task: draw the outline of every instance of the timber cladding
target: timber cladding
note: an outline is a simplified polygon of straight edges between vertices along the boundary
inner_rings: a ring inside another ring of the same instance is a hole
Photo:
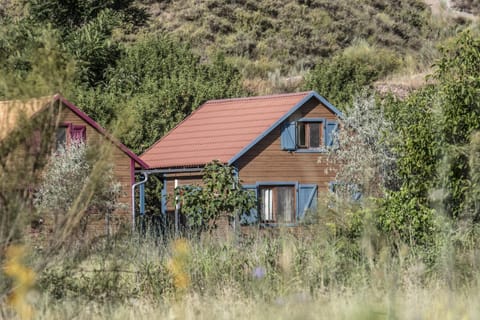
[[[99,151],[99,161],[104,161],[112,165],[114,180],[121,184],[121,192],[118,201],[122,207],[116,211],[112,220],[113,225],[109,226],[112,233],[123,225],[130,223],[131,199],[131,187],[132,183],[131,176],[132,165],[130,157],[102,134],[83,119],[76,114],[71,109],[64,107],[61,112],[59,124],[62,125],[66,124],[80,126],[85,126],[86,130],[86,141],[87,145],[97,147]],[[89,231],[98,234],[104,234],[106,230],[105,224],[97,219],[92,219],[91,227]]]
[[[280,136],[281,132],[281,128],[277,127],[248,151],[243,156],[239,158],[235,164],[239,171],[239,177],[243,185],[252,185],[258,182],[288,182],[309,183],[318,185],[319,191],[324,192],[328,190],[329,183],[333,181],[335,177],[335,166],[328,162],[328,154],[319,152],[304,152],[288,151],[282,150]],[[290,118],[294,119],[305,118],[323,118],[329,120],[334,120],[338,117],[318,101],[310,100]]]

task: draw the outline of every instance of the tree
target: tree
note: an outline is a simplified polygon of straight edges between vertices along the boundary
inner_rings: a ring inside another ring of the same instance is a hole
[[[322,59],[316,66],[307,76],[304,88],[310,90],[314,90],[326,96],[328,100],[342,110],[352,104],[354,96],[361,91],[365,87],[371,87],[373,82],[395,70],[399,65],[399,59],[394,53],[386,49],[378,49],[362,42],[360,42],[329,58]]]
[[[400,157],[398,165],[403,187],[410,195],[419,198],[423,206],[433,204],[455,220],[468,211],[466,197],[472,184],[469,152],[472,135],[480,129],[480,101],[477,96],[480,89],[480,40],[468,32],[463,32],[453,43],[442,49],[442,56],[436,64],[436,71],[432,76],[434,83],[410,96],[406,101],[392,105],[390,115],[395,121],[395,130],[400,134],[395,147]]]
[[[49,219],[53,218],[53,228],[70,228],[74,230],[84,230],[90,213],[97,213],[108,222],[113,211],[119,207],[117,200],[120,195],[120,184],[114,180],[112,166],[105,167],[103,163],[94,161],[93,153],[98,155],[97,151],[89,150],[85,144],[80,142],[73,142],[67,147],[61,148],[51,157],[51,161],[44,174],[44,179],[35,195],[35,207],[42,214],[46,214]],[[100,171],[99,166],[103,167]]]
[[[189,185],[179,187],[176,191],[176,195],[178,195],[182,204],[182,213],[186,215],[190,226],[200,229],[210,230],[216,227],[216,220],[221,214],[225,214],[230,217],[234,217],[244,212],[248,212],[255,207],[256,203],[255,198],[249,191],[243,190],[241,184],[236,177],[234,168],[230,166],[224,165],[217,161],[214,161],[204,167],[202,174],[202,185]]]
[[[426,249],[432,245],[438,225],[436,225],[435,216],[443,213],[454,226],[467,225],[474,226],[480,219],[480,212],[477,199],[478,191],[478,137],[477,133],[480,129],[480,101],[477,96],[480,91],[480,40],[468,32],[464,32],[453,42],[442,50],[442,56],[436,64],[436,69],[432,77],[435,82],[416,92],[403,102],[392,103],[388,113],[394,124],[394,130],[398,136],[394,143],[399,159],[397,163],[401,186],[399,191],[389,192],[387,197],[380,201],[379,224],[384,231],[397,234],[404,242],[424,245]]]
[[[454,217],[460,217],[468,212],[466,197],[468,190],[472,186],[470,160],[464,148],[468,149],[473,134],[480,129],[480,38],[474,36],[469,32],[463,32],[455,42],[442,50],[443,55],[436,65],[437,70],[433,78],[439,82],[439,92],[441,99],[439,111],[440,142],[442,146],[441,163],[438,187],[445,190],[445,197],[442,202],[447,213]]]
[[[105,125],[112,124],[118,121],[118,135],[125,144],[137,153],[141,153],[197,108],[200,104],[209,99],[240,96],[244,93],[241,83],[241,77],[238,71],[225,61],[224,57],[219,55],[210,63],[202,62],[199,56],[193,53],[189,45],[175,40],[167,36],[150,36],[137,42],[126,50],[114,68],[108,70],[106,86],[81,92],[76,99],[80,105],[84,105],[87,112]]]
[[[381,197],[386,190],[396,189],[398,182],[396,171],[396,165],[397,157],[393,150],[390,142],[392,138],[391,134],[393,125],[386,117],[382,106],[377,105],[375,97],[364,90],[360,95],[356,96],[351,107],[346,110],[345,115],[339,122],[340,130],[336,132],[335,144],[330,153],[329,160],[334,162],[338,167],[335,180],[339,182],[336,188],[336,192],[346,198],[352,197],[352,193],[360,192],[364,197]]]
[[[122,22],[126,24],[130,24],[134,27],[138,27],[145,24],[148,16],[145,10],[135,6],[133,0],[72,0],[68,1],[52,0],[29,0],[29,19],[43,23],[49,23],[66,35],[75,30],[82,27],[90,22],[106,11],[114,11],[121,15]]]

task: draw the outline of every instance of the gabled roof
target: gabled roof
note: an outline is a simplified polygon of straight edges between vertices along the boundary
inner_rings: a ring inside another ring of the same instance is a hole
[[[0,141],[4,139],[11,131],[15,129],[18,124],[18,122],[22,116],[29,118],[31,118],[43,110],[47,108],[50,103],[57,101],[59,101],[101,134],[103,135],[111,141],[133,160],[143,168],[145,169],[149,168],[147,164],[134,153],[119,141],[108,133],[107,131],[91,118],[72,103],[62,96],[58,94],[57,95],[23,101],[19,100],[5,101],[0,101]]]
[[[201,166],[213,160],[218,160],[223,163],[233,164],[240,157],[309,100],[313,98],[321,102],[334,113],[341,116],[340,112],[325,99],[314,91],[306,92],[265,96],[207,101],[183,121],[141,155],[140,158],[146,162],[150,168],[164,168]]]

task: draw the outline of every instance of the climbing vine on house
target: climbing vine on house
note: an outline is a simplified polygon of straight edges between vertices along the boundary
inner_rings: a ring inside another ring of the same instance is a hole
[[[216,227],[217,220],[220,215],[225,214],[232,218],[242,212],[248,212],[256,206],[256,201],[254,196],[249,192],[243,189],[235,174],[235,169],[218,161],[214,161],[205,166],[202,172],[202,186],[198,185],[186,185],[177,188],[175,194],[179,197],[182,213],[186,215],[189,225],[200,230],[211,230]]]

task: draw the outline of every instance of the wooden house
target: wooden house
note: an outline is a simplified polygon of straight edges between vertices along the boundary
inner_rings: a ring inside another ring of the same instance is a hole
[[[258,199],[257,221],[266,226],[287,225],[295,225],[301,221],[307,211],[315,209],[319,193],[328,191],[330,182],[334,181],[335,171],[333,165],[329,165],[327,159],[327,148],[333,144],[333,133],[337,128],[337,121],[341,113],[324,98],[314,91],[307,92],[232,99],[212,100],[205,103],[167,134],[143,153],[140,157],[150,168],[147,172],[160,174],[163,181],[162,212],[168,216],[173,214],[176,205],[173,200],[174,187],[187,184],[199,184],[201,179],[201,169],[213,159],[234,166],[240,180],[245,188],[254,192]]]
[[[9,155],[5,161],[11,164],[20,160],[30,159],[36,161],[35,152],[39,152],[42,146],[47,145],[52,149],[63,145],[67,147],[74,140],[84,141],[88,145],[103,146],[108,147],[108,161],[112,163],[114,179],[122,185],[119,201],[122,207],[114,213],[116,226],[108,226],[110,230],[116,230],[121,224],[131,225],[132,186],[134,182],[134,168],[148,169],[147,164],[120,142],[112,136],[96,122],[72,103],[60,95],[55,96],[25,101],[0,101],[0,152]],[[104,234],[106,230],[105,221],[100,221],[90,228],[95,234]],[[25,173],[23,187],[36,188],[28,184],[35,179]],[[14,152],[4,150],[12,139],[17,139]],[[54,150],[43,150],[49,154]],[[45,140],[50,140],[50,144],[45,144]],[[22,132],[27,132],[26,136],[22,136]],[[31,154],[25,156],[25,152]]]

